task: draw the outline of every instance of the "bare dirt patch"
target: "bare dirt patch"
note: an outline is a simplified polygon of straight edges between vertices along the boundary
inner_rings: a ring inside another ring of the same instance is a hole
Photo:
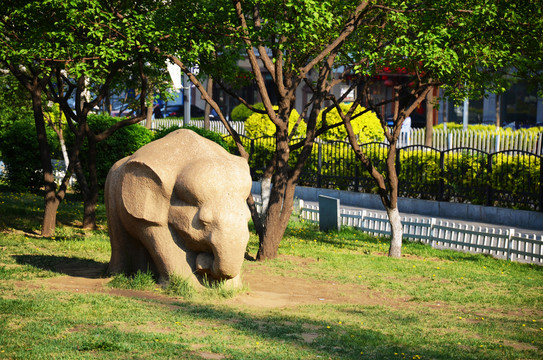
[[[319,337],[319,334],[317,333],[302,333],[301,335],[305,343],[311,343]]]
[[[508,346],[520,351],[533,350],[538,350],[538,347],[534,345],[526,343],[515,342],[506,340],[504,340],[503,343],[506,346]]]
[[[226,358],[223,355],[204,351],[200,351],[198,350],[204,347],[204,345],[195,344],[191,346],[193,353],[203,358],[204,359],[211,359],[220,360]]]
[[[253,273],[249,271],[243,274],[243,283],[249,287],[250,291],[240,294],[230,302],[249,306],[262,307],[282,307],[322,303],[352,303],[368,305],[378,305],[392,300],[384,298],[383,294],[372,291],[362,286],[348,285],[325,281],[304,279],[274,275]]]
[[[225,302],[233,306],[241,306],[271,308],[277,308],[313,304],[343,304],[378,305],[401,306],[407,304],[409,299],[400,299],[388,297],[386,293],[374,291],[362,285],[342,284],[333,282],[275,275],[270,275],[271,271],[262,271],[265,264],[249,263],[242,275],[242,279],[248,290]],[[102,277],[103,268],[88,266],[78,268],[74,265],[69,269],[58,269],[68,274],[52,278],[36,280],[32,282],[25,281],[18,282],[16,286],[82,293],[106,293],[116,296],[123,296],[154,300],[173,308],[178,308],[172,298],[158,292],[127,290],[110,288],[106,284],[112,279]]]

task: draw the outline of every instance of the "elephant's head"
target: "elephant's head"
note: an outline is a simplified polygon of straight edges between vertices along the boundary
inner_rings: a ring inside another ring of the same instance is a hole
[[[220,280],[233,278],[239,274],[242,264],[249,236],[248,223],[250,216],[246,201],[250,193],[251,183],[248,166],[245,160],[232,156],[224,158],[214,159],[203,162],[194,162],[184,168],[182,173],[178,175],[173,191],[168,221],[170,225],[182,240],[187,248],[196,254],[195,266],[198,273],[205,274],[213,279]]]

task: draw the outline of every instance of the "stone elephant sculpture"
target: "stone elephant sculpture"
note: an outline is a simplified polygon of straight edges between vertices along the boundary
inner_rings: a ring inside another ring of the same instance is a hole
[[[130,273],[151,270],[158,276],[160,282],[167,281],[171,274],[177,274],[195,283],[201,283],[205,274],[210,282],[221,280],[227,281],[234,286],[240,286],[239,275],[249,237],[248,222],[250,215],[246,200],[250,193],[252,183],[248,163],[242,158],[230,154],[219,145],[198,135],[191,130],[180,129],[142,147],[131,156],[122,159],[113,165],[108,174],[105,187],[105,198],[109,233],[112,251],[108,271],[112,273]]]

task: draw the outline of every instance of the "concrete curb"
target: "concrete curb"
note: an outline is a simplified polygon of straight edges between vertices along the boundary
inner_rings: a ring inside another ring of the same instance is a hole
[[[415,214],[440,218],[445,218],[507,226],[538,230],[543,230],[543,212],[530,211],[496,207],[459,203],[441,202],[429,200],[424,200],[408,198],[399,198],[398,203],[398,207],[401,213]],[[340,199],[341,205],[346,206],[358,207],[368,209],[385,210],[378,195],[374,194],[359,193],[339,190],[325,189],[297,186],[295,192],[295,197],[308,201],[319,202],[319,195]],[[252,193],[260,194],[260,182],[253,182]]]

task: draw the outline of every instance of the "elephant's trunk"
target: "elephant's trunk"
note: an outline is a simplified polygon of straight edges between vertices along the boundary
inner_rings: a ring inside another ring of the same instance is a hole
[[[235,258],[231,257],[230,258],[226,258],[220,255],[215,257],[215,261],[213,263],[212,271],[211,275],[218,279],[229,279],[233,278],[239,274],[241,270],[242,263],[244,258],[244,252],[240,252],[239,254],[236,254]]]
[[[234,245],[230,243],[229,246],[213,246],[213,253],[205,252],[199,253],[196,258],[196,270],[201,274],[206,274],[216,280],[222,280],[231,279],[237,276],[240,272],[242,264],[244,259],[245,249],[240,249],[241,244]]]

